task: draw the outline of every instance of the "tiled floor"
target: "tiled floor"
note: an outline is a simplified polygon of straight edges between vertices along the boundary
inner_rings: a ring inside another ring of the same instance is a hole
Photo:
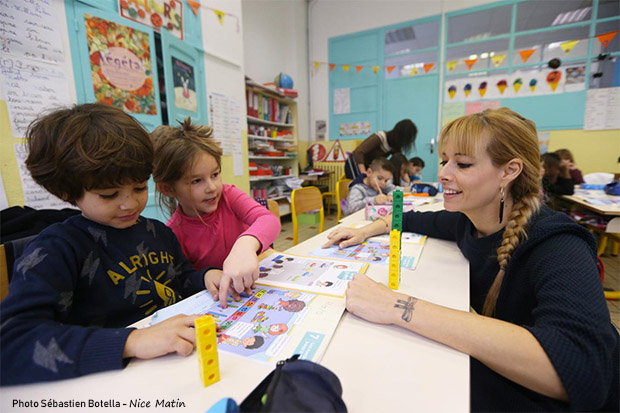
[[[608,248],[607,253],[601,257],[605,267],[605,274],[603,287],[615,290],[620,290],[620,257],[611,257],[610,248]],[[293,246],[293,227],[290,215],[282,217],[282,230],[280,235],[274,244],[276,250],[283,251]],[[608,306],[613,323],[620,332],[620,301],[607,301]],[[300,224],[299,235],[299,243],[310,238],[318,233],[318,225],[314,226]],[[324,230],[331,228],[337,224],[336,213],[325,216]]]

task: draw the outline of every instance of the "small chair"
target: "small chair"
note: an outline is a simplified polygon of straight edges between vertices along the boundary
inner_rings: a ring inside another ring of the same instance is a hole
[[[294,233],[293,238],[293,245],[297,245],[298,241],[298,215],[312,211],[319,210],[320,216],[320,220],[319,233],[323,231],[324,225],[324,210],[321,193],[317,187],[309,186],[293,190],[291,197],[291,205],[293,228]]]
[[[8,241],[0,245],[0,301],[4,300],[8,294],[9,290],[8,289],[12,275],[15,261],[20,257],[28,243],[37,236],[35,235],[30,236],[14,240]]]
[[[336,207],[339,209],[340,202],[338,198],[337,192],[337,188],[336,187],[336,191],[327,191],[322,193],[322,198],[331,197],[336,200]],[[331,213],[331,204],[332,206],[331,200],[328,200],[328,214]],[[339,180],[341,180],[345,178],[345,174],[343,173],[339,178]],[[340,215],[339,214],[338,220],[340,219]]]
[[[342,205],[342,201],[348,197],[349,191],[349,185],[352,180],[350,179],[345,179],[341,178],[337,183],[336,187],[337,209],[338,207],[337,216],[338,223],[342,217],[343,211]]]
[[[272,200],[268,200],[268,208],[270,212],[272,212],[280,221],[280,216],[279,205],[276,201]]]

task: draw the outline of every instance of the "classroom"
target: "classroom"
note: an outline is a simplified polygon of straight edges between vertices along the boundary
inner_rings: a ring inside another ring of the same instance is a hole
[[[619,411],[620,243],[620,0],[0,0],[0,411],[130,411],[134,409],[224,412],[277,411]]]

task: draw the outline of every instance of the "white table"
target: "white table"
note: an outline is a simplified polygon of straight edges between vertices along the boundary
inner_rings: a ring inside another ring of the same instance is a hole
[[[457,351],[397,327],[373,324],[345,312],[321,363],[338,375],[344,390],[343,398],[350,412],[382,412],[411,411],[456,412],[469,410],[469,357]],[[153,409],[157,400],[175,401],[185,406],[174,411],[204,412],[222,397],[233,397],[239,404],[274,367],[225,353],[219,352],[221,381],[204,389],[199,377],[196,353],[188,357],[170,355],[152,360],[133,360],[124,370],[107,372],[57,382],[0,388],[0,411],[39,411],[43,400],[88,402],[92,400],[118,402],[122,407],[106,411],[136,411],[128,406],[132,400],[148,401]],[[446,306],[465,311],[469,310],[469,265],[454,243],[428,238],[416,271],[403,270],[400,291]],[[288,250],[296,254],[305,254],[324,243],[328,234],[324,232]],[[387,267],[370,265],[367,274],[375,280],[387,283]],[[39,409],[13,407],[14,400],[39,402]],[[44,409],[45,411],[82,412],[89,409],[77,408]],[[402,247],[406,254],[406,243]]]

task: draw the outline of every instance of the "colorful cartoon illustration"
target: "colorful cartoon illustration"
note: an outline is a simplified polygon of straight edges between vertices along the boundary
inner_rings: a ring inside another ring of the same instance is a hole
[[[316,285],[324,287],[329,287],[333,285],[333,282],[329,281],[318,281],[317,280]]]
[[[529,85],[532,92],[534,92],[537,85],[537,79],[534,78],[530,80]]]
[[[522,79],[520,78],[516,78],[513,83],[513,87],[515,91],[515,93],[518,93],[522,85]]]
[[[547,75],[546,79],[550,86],[553,92],[556,88],[560,80],[562,75],[560,71],[554,70]]]
[[[258,324],[253,328],[253,333],[258,333],[274,335],[280,335],[287,332],[288,328],[287,324],[281,323],[273,324],[268,327]]]
[[[263,337],[257,335],[243,339],[239,339],[231,337],[225,334],[221,334],[218,338],[218,344],[224,344],[236,347],[242,346],[246,349],[255,349],[260,348],[264,344],[265,340]]]
[[[478,89],[479,89],[479,91],[480,97],[484,97],[485,94],[487,89],[487,82],[485,81],[483,82],[481,82]]]
[[[498,82],[496,86],[502,95],[507,87],[507,81],[503,79],[499,81]]]
[[[468,97],[471,92],[472,88],[472,85],[469,83],[467,83],[464,87],[464,92],[466,97]]]
[[[457,87],[455,85],[451,85],[448,89],[448,93],[450,97],[452,100],[457,92]]]
[[[288,301],[281,299],[280,298],[279,303],[279,304],[283,310],[290,312],[298,312],[305,308],[307,304],[303,301],[296,299],[288,300]]]

